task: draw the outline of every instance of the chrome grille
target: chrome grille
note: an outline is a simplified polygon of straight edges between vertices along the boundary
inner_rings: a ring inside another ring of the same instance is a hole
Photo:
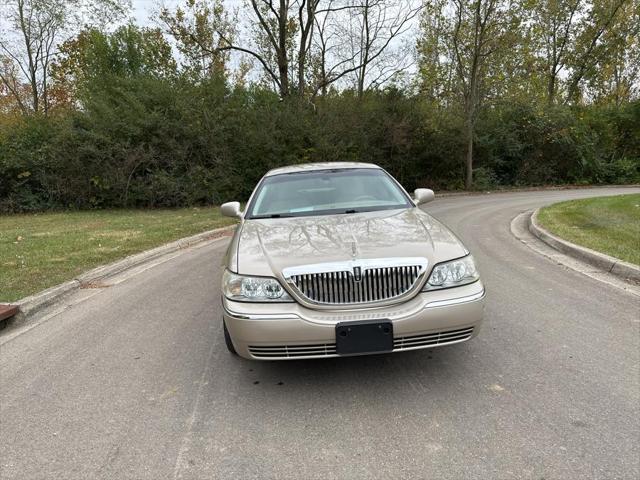
[[[336,355],[336,346],[334,342],[330,344],[293,345],[267,346],[249,346],[249,351],[254,357],[263,358],[291,358],[311,356],[325,356]]]
[[[287,345],[267,346],[249,346],[249,352],[254,358],[271,359],[304,358],[333,357],[337,356],[335,343],[327,343],[325,344]],[[418,349],[440,346],[462,342],[468,340],[473,333],[474,327],[468,327],[468,328],[438,332],[434,332],[394,337],[394,346],[393,351],[398,351]]]
[[[469,327],[469,328],[439,332],[414,335],[394,338],[394,350],[401,350],[415,348],[425,348],[425,347],[445,344],[458,342],[466,340],[470,338],[473,332],[473,327]]]
[[[352,304],[376,302],[391,299],[403,295],[413,287],[423,270],[423,265],[406,265],[408,266],[376,267],[363,268],[359,270],[359,275],[352,270],[334,271],[293,275],[289,277],[291,282],[304,297],[316,303],[327,304]]]

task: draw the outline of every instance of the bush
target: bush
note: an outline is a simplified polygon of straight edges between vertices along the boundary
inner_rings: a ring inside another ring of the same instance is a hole
[[[463,188],[465,144],[460,113],[452,108],[444,109],[393,88],[366,93],[362,99],[347,91],[310,101],[291,99],[282,102],[274,93],[258,88],[231,88],[219,77],[199,83],[181,77],[163,78],[147,75],[105,76],[81,89],[81,110],[60,111],[52,118],[31,117],[0,125],[0,212],[20,212],[54,208],[177,207],[246,199],[259,178],[269,169],[286,164],[322,161],[359,161],[377,163],[399,179],[410,190],[420,186],[438,189]],[[640,101],[619,108],[559,106],[540,108],[530,104],[494,105],[478,119],[474,158],[475,188],[484,189],[502,185],[531,185],[571,183],[624,183],[640,181]]]
[[[478,126],[478,139],[476,149],[476,165],[493,172],[498,183],[505,185],[519,185],[621,183],[637,181],[637,171],[640,165],[640,149],[635,141],[630,144],[620,139],[628,139],[638,132],[640,117],[636,117],[638,109],[638,101],[622,109],[613,109],[595,106],[582,107],[550,106],[539,110],[531,104],[502,105],[485,113]]]

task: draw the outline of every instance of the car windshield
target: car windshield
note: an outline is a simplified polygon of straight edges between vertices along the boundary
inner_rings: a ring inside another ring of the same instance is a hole
[[[413,205],[408,197],[390,176],[381,169],[355,168],[299,172],[270,176],[263,179],[249,207],[249,218],[271,218],[334,214],[345,214],[379,210],[407,208]]]

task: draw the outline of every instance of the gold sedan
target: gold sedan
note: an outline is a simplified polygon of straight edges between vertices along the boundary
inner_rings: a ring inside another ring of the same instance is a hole
[[[460,343],[475,337],[482,320],[485,292],[472,256],[459,239],[444,225],[418,207],[434,198],[432,190],[416,189],[412,199],[393,177],[376,165],[360,163],[317,163],[278,168],[267,173],[256,187],[243,213],[238,202],[225,203],[221,208],[223,214],[241,219],[226,254],[222,283],[223,327],[226,343],[230,351],[248,359],[271,360],[318,358],[406,351]]]

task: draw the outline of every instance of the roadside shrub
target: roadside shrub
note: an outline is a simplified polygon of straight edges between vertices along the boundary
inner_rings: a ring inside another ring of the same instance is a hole
[[[465,146],[461,113],[453,107],[446,109],[394,88],[366,93],[362,99],[349,90],[313,100],[279,99],[274,93],[257,87],[231,89],[221,77],[196,83],[187,78],[145,75],[111,76],[103,73],[101,82],[93,82],[80,89],[81,109],[58,112],[53,118],[26,117],[18,121],[0,122],[0,212],[34,211],[55,208],[174,207],[247,199],[256,182],[268,169],[287,164],[322,161],[360,161],[380,164],[411,190],[421,186],[437,189],[463,189]],[[578,183],[627,183],[640,181],[640,101],[617,108],[597,107],[538,106],[526,103],[498,104],[484,110],[478,121],[474,145],[475,189],[489,189],[497,186]]]
[[[492,172],[497,182],[502,185],[535,185],[573,183],[626,183],[635,181],[637,169],[640,164],[640,152],[637,147],[629,149],[626,142],[620,142],[621,138],[629,139],[636,132],[640,118],[632,119],[638,109],[637,102],[624,109],[611,109],[594,106],[584,107],[550,106],[540,109],[530,104],[501,105],[484,113],[478,124],[478,139],[476,147],[476,165]],[[631,149],[631,156],[625,153]]]
[[[0,211],[30,211],[43,210],[57,205],[56,197],[57,183],[56,175],[51,175],[57,168],[55,156],[51,152],[55,149],[60,131],[63,127],[49,120],[35,117],[25,117],[23,121],[12,125],[0,132]]]
[[[487,190],[496,187],[497,185],[496,177],[493,171],[484,167],[480,167],[473,170],[473,187],[478,190]]]

